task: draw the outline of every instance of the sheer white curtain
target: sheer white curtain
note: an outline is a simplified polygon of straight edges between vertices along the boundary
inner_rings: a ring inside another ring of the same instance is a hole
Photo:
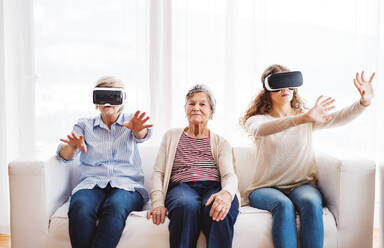
[[[156,1],[156,5],[162,4],[171,10],[171,16],[164,16],[163,27],[170,35],[150,42],[168,43],[166,56],[167,72],[171,74],[166,81],[158,80],[172,96],[170,100],[157,96],[168,104],[163,113],[163,122],[170,126],[181,126],[186,125],[184,110],[184,96],[190,86],[196,83],[205,83],[211,87],[217,98],[217,111],[211,124],[212,129],[226,136],[233,145],[248,144],[251,142],[237,122],[246,109],[249,103],[261,88],[260,75],[268,65],[278,63],[295,70],[302,70],[304,77],[304,85],[299,92],[310,108],[320,94],[335,97],[338,109],[353,103],[359,99],[359,95],[353,84],[352,80],[356,72],[364,69],[367,73],[378,72],[375,79],[376,97],[374,104],[359,119],[344,127],[318,132],[315,136],[315,143],[318,149],[342,158],[366,158],[375,159],[379,125],[382,120],[379,109],[383,106],[383,97],[381,84],[383,71],[379,64],[380,30],[380,0],[343,0],[337,1],[327,0],[319,2],[272,0],[259,1],[247,0],[238,1],[232,0],[182,0],[172,1]]]
[[[0,6],[1,11],[0,16],[1,20],[0,37],[0,109],[1,107],[0,124],[1,135],[0,142],[0,233],[9,233],[9,203],[8,182],[7,163],[14,159],[27,159],[33,157],[35,137],[35,116],[34,99],[35,101],[34,86],[32,36],[31,22],[32,18],[32,2],[27,0],[2,0]]]
[[[69,0],[65,1],[57,0],[34,0],[34,31],[36,38],[35,46],[36,56],[36,72],[38,76],[36,87],[36,116],[38,125],[36,129],[37,137],[36,143],[38,156],[44,158],[54,155],[60,138],[66,137],[78,119],[93,116],[98,113],[92,103],[92,88],[99,77],[111,75],[118,77],[126,84],[127,92],[127,103],[124,111],[129,112],[140,110],[150,112],[148,64],[149,45],[148,38],[149,8],[148,1],[138,0],[119,0],[115,1],[93,0]]]

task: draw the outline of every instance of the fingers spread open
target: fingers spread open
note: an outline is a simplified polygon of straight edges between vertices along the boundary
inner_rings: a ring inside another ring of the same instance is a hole
[[[137,110],[134,115],[132,119],[137,119],[140,112],[141,111]]]
[[[150,117],[147,117],[143,119],[142,122],[143,123],[144,123],[149,120]]]
[[[355,78],[358,84],[361,85],[361,82],[359,77],[359,73],[356,73],[356,74]]]
[[[315,105],[318,105],[320,101],[323,96],[324,95],[322,95],[318,97],[316,101]]]
[[[364,75],[364,73],[366,72],[362,71],[361,76],[361,80],[362,82],[366,82]]]
[[[140,120],[144,118],[142,117],[144,117],[146,113],[144,112],[141,114],[140,115],[138,118]]]
[[[61,139],[59,140],[65,143],[69,144],[69,141],[67,140]]]
[[[375,71],[371,76],[369,80],[369,83],[372,83],[372,81],[375,75]]]

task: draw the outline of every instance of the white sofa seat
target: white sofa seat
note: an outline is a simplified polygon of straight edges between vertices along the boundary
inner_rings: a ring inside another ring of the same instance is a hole
[[[46,161],[15,161],[10,163],[9,170],[11,201],[11,236],[12,248],[45,247],[70,247],[67,212],[69,196],[78,179],[77,161],[70,165],[62,164],[53,157]],[[375,164],[371,161],[342,161],[323,154],[318,157],[319,173],[319,187],[323,193],[326,204],[323,214],[325,237],[324,247],[340,247],[350,248],[372,247],[375,171]],[[273,248],[271,229],[272,225],[272,217],[269,212],[245,206],[240,208],[240,213],[235,225],[233,247],[252,247]],[[169,247],[168,219],[164,224],[157,226],[145,218],[146,210],[138,212],[132,212],[127,220],[125,228],[118,247]],[[239,191],[243,191],[248,183],[247,170],[252,165],[253,147],[234,147],[234,153],[239,181]],[[157,147],[140,147],[145,177],[145,185],[149,190],[152,169],[158,149]],[[197,247],[205,247],[205,240],[204,235],[200,235]]]

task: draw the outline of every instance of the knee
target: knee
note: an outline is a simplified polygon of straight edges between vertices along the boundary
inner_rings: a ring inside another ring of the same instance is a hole
[[[103,207],[102,215],[107,215],[117,217],[122,219],[125,220],[128,216],[131,211],[131,209],[129,206],[129,204],[123,204],[123,202],[115,201],[108,201],[110,202],[106,202]]]
[[[300,212],[304,212],[303,211],[315,214],[322,214],[322,203],[313,199],[309,198],[305,198],[301,200],[300,205]]]
[[[278,199],[280,200],[276,201],[272,210],[272,214],[277,214],[277,213],[281,214],[285,216],[294,216],[295,214],[295,209],[293,203],[288,199]]]
[[[175,209],[179,210],[186,213],[192,214],[196,214],[200,211],[201,207],[201,203],[198,201],[190,199],[188,199],[184,197],[178,199],[175,205]]]
[[[73,217],[87,218],[88,217],[96,218],[97,212],[97,211],[95,208],[95,206],[93,206],[89,203],[80,199],[75,199],[77,200],[71,201],[68,213],[68,216]]]

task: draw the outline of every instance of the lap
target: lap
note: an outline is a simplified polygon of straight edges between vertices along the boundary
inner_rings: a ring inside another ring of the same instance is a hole
[[[78,191],[71,196],[70,205],[70,210],[74,208],[92,212],[94,211],[98,212],[100,208],[112,207],[116,210],[122,209],[127,210],[138,210],[143,207],[144,201],[141,195],[136,191],[129,191],[122,189],[117,188],[113,188],[109,185],[105,188],[101,188],[96,186],[92,189],[83,189]]]
[[[167,195],[165,200],[165,204],[168,209],[173,208],[177,206],[188,205],[198,205],[202,208],[208,200],[211,195],[220,191],[221,187],[219,182],[209,181],[198,181],[196,182],[175,182],[170,184]]]
[[[177,207],[189,205],[201,205],[202,200],[201,197],[198,192],[194,189],[187,183],[171,183],[165,200],[165,204],[166,208],[170,211]]]
[[[69,209],[76,208],[86,208],[92,210],[100,208],[98,207],[103,203],[106,194],[103,189],[98,188],[100,187],[96,187],[92,189],[83,189],[76,192],[71,196]]]
[[[141,195],[136,191],[129,191],[122,189],[117,188],[113,188],[106,198],[105,200],[105,204],[110,204],[118,206],[125,207],[131,205],[143,204],[145,202],[144,201]]]
[[[314,186],[309,184],[299,186],[290,192],[289,197],[295,205],[302,205],[308,203],[310,203],[318,205],[322,205],[322,195],[320,191],[317,187]]]
[[[281,204],[292,205],[292,203],[288,196],[279,190],[274,188],[259,188],[250,193],[249,197],[250,203],[251,206],[257,208],[270,211],[271,212],[277,205]]]

